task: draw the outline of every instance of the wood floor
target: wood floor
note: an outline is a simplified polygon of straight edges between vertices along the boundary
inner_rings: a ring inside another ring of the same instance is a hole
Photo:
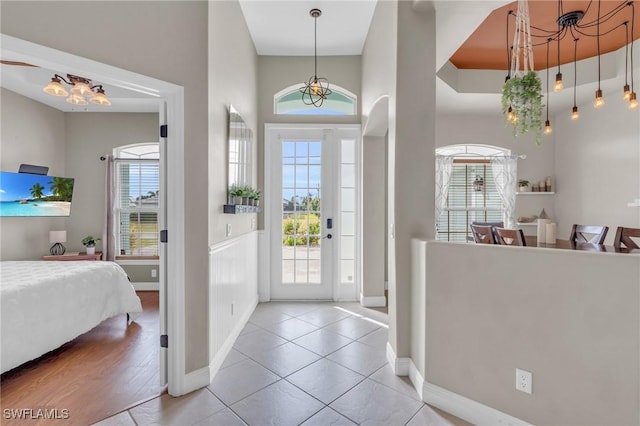
[[[165,389],[159,385],[159,306],[158,291],[137,292],[142,302],[143,314],[127,327],[124,313],[105,321],[92,330],[59,348],[2,375],[0,379],[0,406],[3,416],[0,422],[4,425],[18,424],[22,425],[47,423],[42,421],[11,420],[4,417],[5,409],[57,409],[59,413],[66,408],[70,419],[51,421],[57,423],[88,425],[124,410],[133,404],[161,394]]]

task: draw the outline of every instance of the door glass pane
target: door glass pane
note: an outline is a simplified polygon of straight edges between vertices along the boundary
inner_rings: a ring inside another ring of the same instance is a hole
[[[355,189],[351,188],[341,188],[341,207],[342,211],[355,212]]]
[[[341,283],[348,283],[353,282],[355,278],[354,273],[354,260],[341,260]]]
[[[283,284],[321,284],[321,143],[317,141],[283,141],[282,181],[283,207],[281,211],[283,242],[282,272]]]
[[[343,212],[341,216],[342,220],[341,219],[342,229],[342,235],[355,235],[355,213],[351,212]]]
[[[351,188],[355,187],[355,165],[351,164],[342,164],[342,186]]]

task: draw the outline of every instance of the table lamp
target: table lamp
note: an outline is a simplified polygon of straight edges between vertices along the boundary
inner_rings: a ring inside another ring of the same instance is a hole
[[[66,251],[65,247],[60,243],[66,242],[67,234],[65,229],[60,231],[49,231],[49,242],[53,244],[50,249],[51,255],[63,255]]]

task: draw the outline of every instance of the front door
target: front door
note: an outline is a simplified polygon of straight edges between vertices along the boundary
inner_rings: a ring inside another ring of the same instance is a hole
[[[355,152],[358,133],[356,129],[340,129],[303,126],[299,128],[287,128],[273,129],[268,133],[271,160],[269,169],[270,187],[269,202],[271,262],[271,300],[316,300],[355,299],[357,295],[355,206],[357,205]],[[345,147],[353,152],[344,159],[353,162],[346,167],[343,163]],[[339,285],[346,276],[348,289]],[[346,274],[342,273],[343,265],[347,268]],[[349,258],[344,259],[342,253]]]

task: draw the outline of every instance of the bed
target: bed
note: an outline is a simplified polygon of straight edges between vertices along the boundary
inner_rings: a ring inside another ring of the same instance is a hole
[[[40,356],[90,330],[104,320],[113,316],[126,313],[132,321],[142,312],[141,303],[123,269],[113,262],[91,261],[2,261],[0,265],[0,306],[1,334],[0,365],[2,373]]]

